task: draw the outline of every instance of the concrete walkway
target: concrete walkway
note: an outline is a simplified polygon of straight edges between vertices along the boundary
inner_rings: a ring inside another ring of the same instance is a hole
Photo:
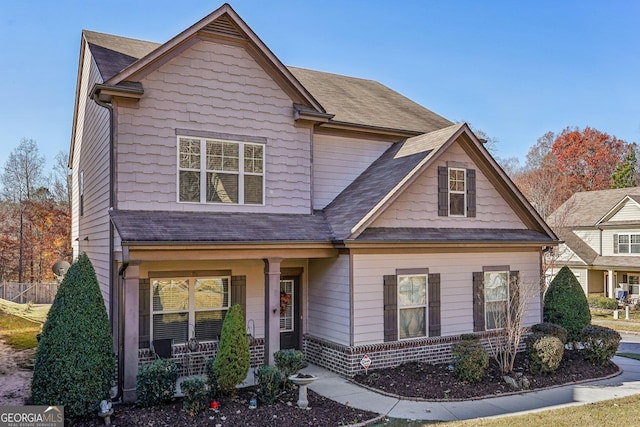
[[[508,415],[514,415],[589,403],[632,395],[640,393],[640,361],[617,356],[612,360],[623,370],[622,374],[610,379],[507,396],[460,402],[419,402],[394,398],[377,393],[361,387],[333,373],[312,364],[302,372],[316,375],[320,377],[308,387],[315,392],[338,402],[361,409],[383,414],[393,418],[416,420],[432,420],[449,421]],[[640,353],[640,337],[629,337],[625,335],[619,351]]]

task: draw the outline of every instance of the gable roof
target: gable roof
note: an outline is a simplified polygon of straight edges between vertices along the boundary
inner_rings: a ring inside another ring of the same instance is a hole
[[[640,187],[630,187],[632,188],[612,189],[582,192],[575,193],[555,211],[549,216],[549,223],[561,227],[592,227],[596,225],[606,216],[628,196],[632,197],[635,202],[640,198]]]

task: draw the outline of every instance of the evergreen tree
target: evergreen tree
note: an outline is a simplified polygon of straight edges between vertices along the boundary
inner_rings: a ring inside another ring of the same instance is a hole
[[[250,357],[249,344],[246,335],[246,328],[243,313],[240,305],[236,304],[229,309],[224,319],[217,353],[213,363],[213,374],[217,382],[219,389],[225,394],[234,396],[236,386],[245,379],[250,366]]]
[[[636,176],[637,162],[634,145],[631,145],[628,153],[624,161],[616,166],[611,178],[612,183],[611,188],[628,188],[637,186]]]
[[[48,315],[36,353],[34,372],[31,386],[33,405],[64,405],[66,417],[72,418],[97,414],[101,400],[110,398],[110,390],[115,368],[110,324],[105,305],[92,264],[86,254],[81,254],[77,260],[68,270],[60,286]]]
[[[580,284],[575,276],[569,268],[565,265],[558,273],[549,286],[544,297],[544,305],[543,314],[544,322],[547,322],[562,326],[567,330],[567,342],[578,342],[582,328],[590,324],[591,320],[591,316],[586,296]]]

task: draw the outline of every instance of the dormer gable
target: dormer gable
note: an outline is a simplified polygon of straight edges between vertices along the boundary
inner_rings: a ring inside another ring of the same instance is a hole
[[[634,195],[627,195],[612,207],[610,211],[605,214],[596,224],[596,226],[601,225],[620,225],[624,224],[629,225],[635,224],[640,226],[640,196]]]

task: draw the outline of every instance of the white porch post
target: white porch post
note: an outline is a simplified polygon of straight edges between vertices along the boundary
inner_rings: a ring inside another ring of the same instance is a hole
[[[614,270],[608,270],[608,288],[607,290],[609,299],[610,298],[614,298],[617,296],[615,295],[614,294]]]
[[[281,271],[280,273],[281,258],[270,258],[264,260],[265,264],[265,365],[275,366],[273,354],[280,349],[280,281]]]
[[[123,400],[126,402],[135,402],[136,398],[136,378],[138,371],[138,341],[139,330],[138,326],[139,320],[139,265],[130,264],[126,270],[124,284],[124,307],[120,308],[125,310],[124,317],[125,332],[124,335],[124,355],[118,355],[124,358],[123,393]]]

